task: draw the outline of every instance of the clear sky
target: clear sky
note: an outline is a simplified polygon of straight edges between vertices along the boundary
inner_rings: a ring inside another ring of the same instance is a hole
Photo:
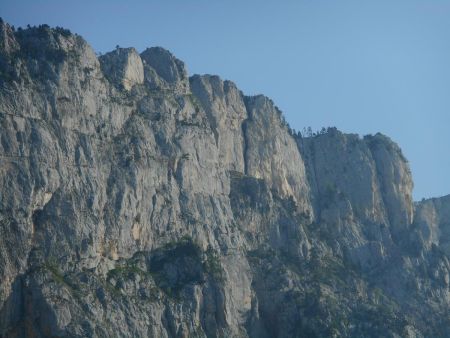
[[[130,1],[0,0],[0,16],[15,27],[46,23],[52,26],[63,26],[83,36],[97,52],[111,51],[117,45],[136,48],[140,51],[149,46],[162,46],[170,50],[187,64],[190,73],[211,73],[232,80],[247,94],[265,94],[275,101],[292,127],[298,130],[311,126],[315,131],[324,126],[335,126],[345,132],[364,134],[383,132],[399,144],[410,163],[415,183],[414,199],[450,194],[450,1],[434,0],[352,0],[292,0],[221,0],[140,0]]]

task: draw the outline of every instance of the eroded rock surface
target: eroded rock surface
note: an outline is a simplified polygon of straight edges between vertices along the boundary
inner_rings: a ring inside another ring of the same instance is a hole
[[[117,48],[117,49],[100,57],[103,72],[109,79],[111,82],[115,82],[120,86],[129,91],[134,85],[143,83],[144,79],[144,69],[142,61],[137,51],[133,48]]]
[[[43,26],[16,31],[1,21],[0,34],[0,337],[380,337],[450,337],[450,261],[450,197],[411,202],[412,179],[407,163],[397,145],[381,134],[362,138],[330,129],[318,135],[304,138],[291,132],[273,101],[263,96],[247,97],[231,82],[209,75],[188,77],[184,63],[162,48],[149,48],[139,55],[133,48],[118,49],[99,58],[82,38],[63,29]]]

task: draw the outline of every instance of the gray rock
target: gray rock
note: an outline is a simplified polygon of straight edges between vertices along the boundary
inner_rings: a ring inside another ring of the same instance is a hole
[[[127,90],[130,90],[135,84],[142,84],[144,81],[144,70],[142,61],[137,51],[133,48],[117,48],[116,50],[108,53],[100,57],[101,64],[103,73],[113,81]]]
[[[375,163],[382,196],[393,232],[393,237],[400,237],[402,233],[413,220],[413,213],[412,192],[413,184],[409,167],[407,161],[402,154],[400,148],[386,136],[377,133],[375,136],[366,138],[372,152]]]
[[[141,53],[141,57],[144,63],[145,76],[145,80],[150,89],[162,91],[171,90],[169,91],[174,91],[180,94],[187,94],[189,91],[189,81],[184,63],[176,58],[168,51],[160,47],[153,47],[147,49]]]
[[[422,243],[427,249],[431,249],[433,245],[437,246],[443,250],[448,257],[450,254],[450,195],[447,196],[425,200],[417,203],[415,212],[414,225],[422,241]]]
[[[243,130],[245,141],[245,174],[265,180],[284,198],[292,197],[302,211],[308,214],[312,212],[309,199],[309,187],[307,182],[304,164],[295,141],[293,137],[289,134],[283,118],[280,111],[276,108],[271,100],[264,96],[246,97],[246,102],[249,118],[243,125]]]
[[[118,49],[99,58],[82,38],[65,30],[41,26],[14,32],[8,24],[0,22],[0,299],[0,337],[268,337],[329,336],[444,337],[450,335],[448,314],[450,305],[449,272],[449,197],[424,201],[414,205],[411,201],[412,180],[407,163],[396,145],[382,134],[361,138],[331,129],[317,136],[302,138],[293,133],[271,100],[263,96],[247,97],[231,82],[209,75],[188,77],[184,64],[163,48],[149,48],[140,55],[133,49]]]

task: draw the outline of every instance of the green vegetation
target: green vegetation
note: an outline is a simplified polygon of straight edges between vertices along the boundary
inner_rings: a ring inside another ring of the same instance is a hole
[[[58,267],[55,259],[49,258],[42,267],[45,270],[49,271],[53,280],[57,283],[67,288],[72,294],[75,298],[80,299],[82,296],[82,290],[79,284],[77,283],[67,275],[63,274]]]
[[[213,250],[212,247],[208,247],[207,251],[206,252],[206,260],[203,265],[206,273],[210,275],[213,279],[219,282],[223,281],[224,277],[224,271],[220,262],[220,259],[216,251]]]
[[[62,27],[57,26],[54,30],[55,30],[55,32],[61,35],[66,38],[70,37],[72,34],[70,30],[68,29],[66,29]]]
[[[112,278],[117,279],[122,277],[127,278],[131,277],[132,274],[136,274],[143,275],[143,276],[150,275],[145,271],[141,270],[141,269],[134,265],[127,265],[123,266],[117,267],[107,272],[107,280],[109,280]]]
[[[44,265],[44,269],[48,270],[52,274],[53,280],[61,284],[67,285],[66,280],[65,282],[64,276],[57,266],[55,262],[51,261],[47,261]]]

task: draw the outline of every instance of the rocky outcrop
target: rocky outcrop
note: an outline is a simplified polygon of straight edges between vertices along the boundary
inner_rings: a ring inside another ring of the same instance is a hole
[[[108,77],[110,81],[120,86],[123,86],[124,89],[129,90],[136,84],[142,84],[144,80],[144,69],[142,61],[137,51],[133,48],[117,48],[116,50],[101,56],[100,60],[103,72]]]
[[[189,94],[189,81],[184,63],[176,58],[168,51],[160,47],[153,47],[145,50],[141,55],[141,57],[144,63],[145,79],[146,83],[150,90],[167,91],[167,90],[176,92],[180,94]]]
[[[370,137],[365,137],[373,155],[380,184],[380,189],[382,196],[393,232],[394,237],[400,238],[405,229],[410,225],[413,219],[412,189],[413,185],[412,179],[408,164],[401,151],[398,146],[387,137],[380,134]]]
[[[441,248],[449,257],[450,251],[450,194],[444,197],[425,200],[418,203],[417,202],[414,220],[414,227],[420,237],[422,243],[427,249],[431,249],[433,246]]]
[[[274,103],[264,96],[246,96],[231,82],[209,75],[188,77],[184,64],[163,48],[149,48],[139,55],[134,49],[119,48],[99,58],[82,38],[62,28],[52,29],[45,25],[17,31],[0,21],[0,276],[0,337],[55,336],[82,337],[254,337],[340,336],[441,337],[450,336],[448,314],[450,303],[449,272],[448,197],[411,203],[412,180],[407,163],[398,147],[384,135],[362,137],[344,134],[332,128],[317,135],[303,138],[292,133]]]
[[[380,134],[361,138],[357,135],[343,134],[333,127],[313,137],[300,139],[299,145],[306,160],[308,176],[313,190],[315,212],[321,224],[327,224],[332,228],[327,230],[340,244],[340,251],[349,253],[354,261],[369,267],[384,260],[388,251],[393,249],[394,242],[400,242],[404,237],[408,237],[409,226],[412,222],[413,204],[411,199],[412,191],[412,180],[408,165],[399,148],[388,138]]]
[[[284,198],[292,198],[305,213],[309,214],[312,212],[309,200],[309,187],[306,179],[306,175],[303,160],[298,150],[295,140],[288,132],[280,111],[276,108],[271,100],[264,96],[246,97],[246,106],[248,111],[249,117],[243,125],[243,131],[246,143],[245,156],[245,174],[263,179],[267,182]]]
[[[344,218],[355,218],[365,222],[384,224],[388,222],[377,173],[376,166],[372,153],[366,142],[357,135],[351,134],[344,134],[331,127],[327,132],[312,138],[305,138],[300,140],[304,155],[307,160],[308,173],[315,198],[315,205],[318,214],[325,222]],[[347,213],[343,207],[344,214],[340,217],[333,216],[329,219],[327,210],[331,208],[336,200],[349,206]]]
[[[191,97],[194,103],[204,110],[214,133],[215,140],[219,153],[219,160],[224,167],[243,173],[245,172],[245,164],[244,157],[245,141],[242,129],[243,122],[248,118],[247,112],[244,101],[244,95],[237,88],[234,83],[227,81],[223,81],[217,76],[203,75],[205,76],[194,75],[190,80],[190,86],[193,94]]]

